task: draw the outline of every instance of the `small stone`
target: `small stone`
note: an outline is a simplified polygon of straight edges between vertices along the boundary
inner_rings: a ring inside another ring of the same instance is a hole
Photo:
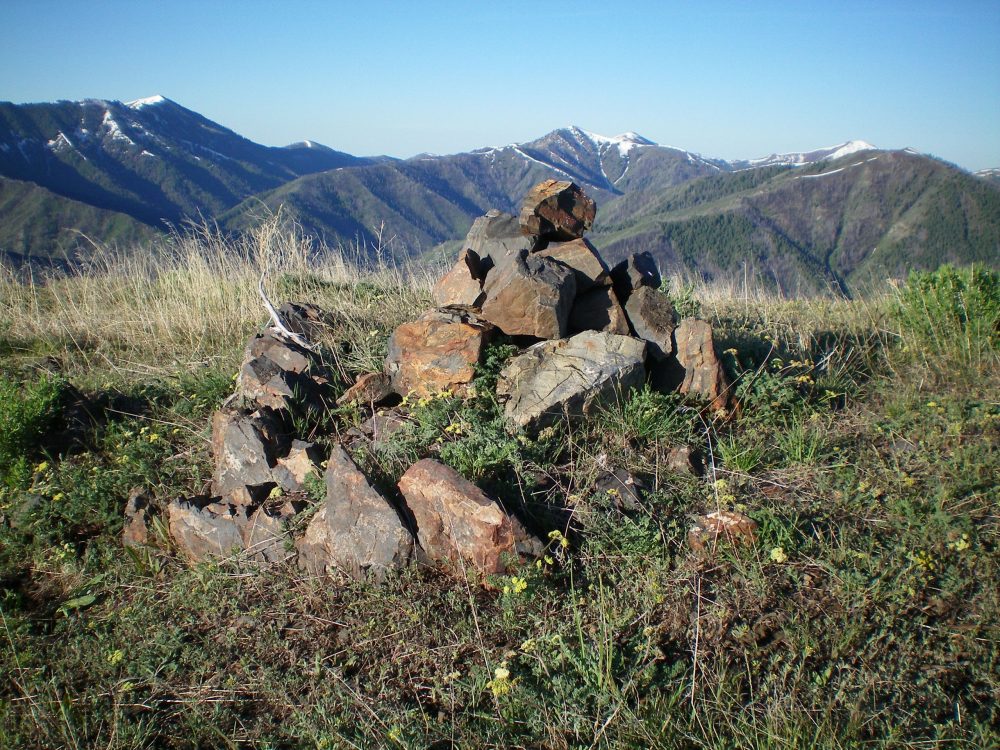
[[[336,322],[335,315],[312,303],[294,302],[287,302],[278,307],[278,312],[284,324],[289,330],[302,336],[308,341],[313,342],[322,337]]]
[[[574,271],[551,260],[523,251],[511,263],[490,273],[485,284],[486,300],[482,306],[482,316],[506,334],[512,336],[522,335],[545,339],[563,338],[567,332],[569,314],[576,291]]]
[[[355,383],[336,400],[337,405],[342,406],[357,404],[373,406],[388,399],[394,394],[389,376],[382,371],[365,373],[358,377]]]
[[[594,485],[594,493],[611,499],[617,508],[632,511],[642,509],[642,495],[646,488],[632,473],[625,469],[617,469],[601,473]]]
[[[531,537],[516,519],[505,512],[500,505],[450,467],[432,459],[423,459],[408,469],[400,479],[399,487],[417,526],[417,538],[426,554],[433,560],[446,561],[456,566],[467,564],[484,573],[504,573],[508,557],[512,561],[519,557],[519,549],[542,549],[540,541]]]
[[[245,552],[250,560],[268,563],[276,563],[293,559],[296,554],[291,542],[288,526],[295,516],[305,508],[305,503],[300,501],[286,501],[279,504],[264,504],[252,515],[242,531]]]
[[[605,286],[595,288],[576,296],[569,317],[569,333],[576,333],[588,330],[601,331],[626,336],[631,333],[627,317],[612,287]]]
[[[674,446],[669,449],[665,457],[665,464],[668,469],[676,473],[685,474],[693,476],[700,476],[704,471],[704,467],[702,457],[700,453],[689,446]]]
[[[389,339],[389,352],[385,362],[385,368],[395,392],[402,395],[426,396],[442,392],[465,394],[475,375],[475,367],[479,363],[490,334],[489,328],[461,323],[450,323],[434,320],[420,320],[401,324]]]
[[[649,354],[657,360],[663,360],[674,353],[673,333],[676,327],[676,315],[672,304],[667,296],[648,286],[641,286],[632,292],[625,307],[626,314],[636,335],[649,344]]]
[[[452,305],[475,307],[481,304],[483,296],[482,287],[482,281],[485,276],[480,259],[477,253],[469,248],[463,248],[454,267],[438,281],[433,290],[432,295],[437,305],[442,307]]]
[[[564,419],[577,419],[594,411],[598,406],[626,396],[630,390],[641,385],[645,375],[644,365],[645,343],[634,338],[605,333],[587,331],[562,340],[540,342],[511,360],[499,374],[497,396],[506,397],[504,411],[510,430],[524,429],[535,432]]]
[[[149,527],[152,520],[152,499],[142,487],[135,487],[130,492],[124,511],[124,526],[122,534],[123,546],[130,547],[146,546],[149,542]]]
[[[757,523],[745,515],[736,511],[714,511],[698,518],[696,523],[688,531],[688,542],[692,549],[698,552],[703,552],[714,547],[720,540],[729,542],[736,545],[753,543],[756,539]]]
[[[563,241],[579,238],[592,226],[596,213],[596,204],[575,183],[550,179],[542,182],[532,188],[524,198],[519,218],[521,229],[524,234],[534,236],[544,240]]]
[[[318,448],[314,443],[298,440],[294,440],[287,455],[277,459],[277,463],[272,473],[275,483],[284,490],[290,492],[296,492],[304,490],[306,481],[309,476],[319,476],[319,458]]]
[[[390,569],[404,567],[410,563],[415,551],[413,538],[394,507],[373,488],[342,446],[335,446],[328,461],[325,478],[327,490],[326,499],[307,527],[304,536],[296,543],[299,566],[315,575],[342,573],[354,578],[370,577],[380,581]]]

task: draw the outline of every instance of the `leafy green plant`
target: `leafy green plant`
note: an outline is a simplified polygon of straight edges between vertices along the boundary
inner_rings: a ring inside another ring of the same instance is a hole
[[[956,375],[969,368],[979,372],[1000,362],[1000,273],[978,266],[959,268],[946,265],[933,272],[913,272],[897,293],[893,312],[899,327],[904,351],[939,373],[950,371]]]
[[[59,423],[62,403],[67,385],[61,378],[43,375],[33,383],[19,383],[0,377],[0,486],[6,485],[11,488],[22,485],[27,477],[28,463],[40,455],[46,441],[51,439],[51,433]]]

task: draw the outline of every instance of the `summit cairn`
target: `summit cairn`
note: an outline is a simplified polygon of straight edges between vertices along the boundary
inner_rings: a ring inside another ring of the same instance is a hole
[[[162,511],[178,552],[192,561],[234,557],[261,565],[294,564],[308,576],[383,580],[396,569],[416,564],[434,565],[458,574],[498,575],[544,553],[545,545],[505,504],[519,499],[494,497],[430,455],[418,458],[393,487],[364,456],[389,440],[408,418],[404,408],[381,412],[377,407],[392,400],[428,402],[445,395],[466,399],[475,394],[477,370],[493,340],[502,335],[519,349],[500,370],[495,390],[509,433],[534,436],[556,425],[578,422],[643,386],[695,395],[717,410],[727,407],[729,386],[715,350],[710,323],[694,319],[678,320],[669,298],[658,291],[660,272],[649,253],[634,254],[612,268],[584,236],[596,216],[596,203],[571,181],[546,180],[528,191],[518,217],[493,210],[475,220],[452,269],[435,285],[434,308],[394,329],[381,372],[363,374],[337,398],[341,376],[327,364],[337,358],[321,345],[333,319],[314,305],[289,303],[276,309],[259,289],[273,323],[248,341],[235,392],[211,419],[211,450],[214,468],[207,494],[173,499]],[[356,407],[367,420],[341,434],[299,434],[302,423],[317,422],[336,405]],[[126,543],[137,547],[148,543],[152,503],[137,495],[127,509]],[[750,535],[733,522],[723,527],[710,517],[691,536],[694,545],[719,533]]]

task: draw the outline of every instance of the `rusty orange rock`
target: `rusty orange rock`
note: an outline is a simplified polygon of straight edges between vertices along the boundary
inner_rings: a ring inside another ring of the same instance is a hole
[[[458,394],[465,394],[475,374],[475,366],[480,361],[491,327],[436,319],[424,319],[402,324],[393,333],[389,342],[389,351],[385,365],[394,391],[402,395],[412,394],[424,396],[447,391]]]

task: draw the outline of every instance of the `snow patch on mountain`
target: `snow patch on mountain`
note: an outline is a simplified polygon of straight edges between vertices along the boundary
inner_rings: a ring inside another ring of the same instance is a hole
[[[616,147],[621,157],[626,157],[635,147],[648,146],[656,146],[656,143],[636,133],[631,131],[612,137],[606,136],[582,129],[576,126],[572,126],[568,129],[575,134],[580,135],[592,142],[597,148],[599,152],[612,147]]]
[[[735,166],[740,166],[746,168],[755,168],[769,166],[800,166],[828,160],[833,160],[862,151],[871,150],[877,150],[877,147],[863,140],[853,140],[842,144],[813,150],[808,152],[798,152],[782,154],[776,154],[746,161],[736,161],[731,163]]]
[[[126,103],[126,106],[136,110],[142,109],[144,107],[162,104],[168,102],[169,100],[161,95],[157,94],[149,97],[139,99]]]

